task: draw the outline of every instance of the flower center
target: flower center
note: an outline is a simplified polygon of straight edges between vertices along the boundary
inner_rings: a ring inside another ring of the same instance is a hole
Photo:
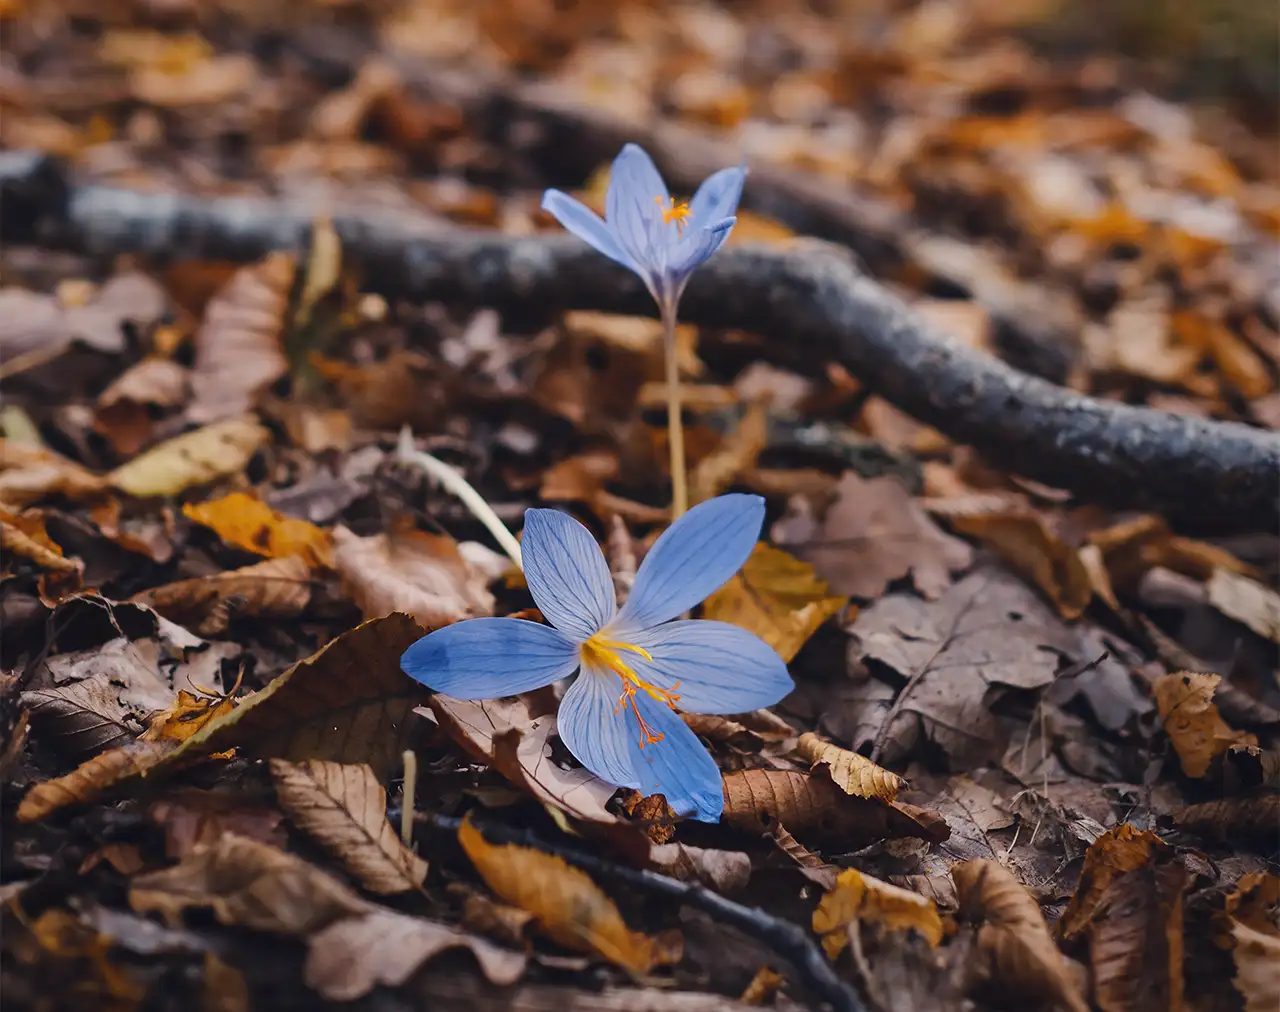
[[[663,207],[664,201],[662,197],[657,196],[653,199],[660,206],[664,224],[676,223],[678,231],[683,231],[691,214],[688,202],[678,202],[673,198],[669,198],[671,207]]]
[[[597,633],[581,645],[581,653],[584,666],[604,667],[614,672],[623,680],[623,690],[615,707],[615,716],[629,705],[638,719],[641,736],[640,747],[663,740],[664,734],[655,731],[647,724],[636,703],[635,697],[638,690],[642,690],[654,699],[665,703],[674,710],[676,700],[680,697],[673,691],[680,686],[678,682],[669,690],[663,689],[642,679],[620,656],[621,651],[634,653],[651,662],[653,658],[648,651],[638,646],[605,638]]]

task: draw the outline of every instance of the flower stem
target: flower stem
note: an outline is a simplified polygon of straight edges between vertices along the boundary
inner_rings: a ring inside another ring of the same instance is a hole
[[[677,308],[674,300],[667,300],[660,303],[661,318],[663,323],[668,415],[668,434],[672,488],[672,521],[678,519],[689,508],[688,495],[678,358],[676,344],[676,322]]]
[[[435,457],[415,448],[411,431],[407,425],[402,429],[397,449],[397,457],[400,461],[416,465],[439,482],[449,492],[462,501],[489,531],[517,567],[523,570],[521,549],[515,537],[480,494],[470,485],[459,471]]]

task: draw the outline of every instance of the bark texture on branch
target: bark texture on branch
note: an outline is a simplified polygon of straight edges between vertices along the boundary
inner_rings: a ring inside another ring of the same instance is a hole
[[[836,359],[888,401],[959,442],[972,444],[994,465],[1110,505],[1158,509],[1174,518],[1221,530],[1275,530],[1280,524],[1280,436],[1269,431],[1092,399],[1025,374],[948,338],[865,273],[847,251],[809,240],[790,245],[723,249],[694,275],[681,305],[682,321],[749,330],[780,343],[811,350],[815,360]],[[334,219],[349,256],[363,264],[366,286],[387,294],[528,313],[555,307],[653,314],[653,304],[638,279],[566,234],[516,237],[414,224],[395,212],[346,210]],[[162,259],[202,257],[245,260],[305,242],[315,209],[259,199],[185,197],[70,185],[48,160],[0,155],[0,229],[7,242],[38,242],[91,254],[140,253]]]

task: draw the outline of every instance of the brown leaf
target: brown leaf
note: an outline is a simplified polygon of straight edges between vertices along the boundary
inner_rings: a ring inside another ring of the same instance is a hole
[[[112,486],[135,497],[146,498],[175,495],[191,487],[210,483],[220,478],[240,473],[270,436],[268,432],[249,417],[227,419],[179,436],[160,444],[112,471],[104,480]]]
[[[95,474],[78,464],[49,450],[21,445],[10,439],[0,439],[0,502],[13,509],[18,509],[47,496],[60,495],[72,500],[81,500],[94,497],[105,490],[107,483],[103,477]]]
[[[1179,757],[1183,771],[1189,777],[1202,777],[1208,772],[1213,761],[1235,744],[1257,745],[1257,739],[1253,735],[1233,730],[1222,719],[1212,699],[1215,688],[1221,680],[1220,675],[1184,671],[1158,677],[1153,686],[1153,693],[1166,733]]]
[[[1117,877],[1152,864],[1156,858],[1166,856],[1170,850],[1154,833],[1137,829],[1127,822],[1109,830],[1092,843],[1086,852],[1080,880],[1067,908],[1055,926],[1057,938],[1066,941],[1073,940],[1086,930],[1103,895]]]
[[[1034,1001],[1057,1002],[1074,1012],[1087,1012],[1088,1005],[1070,971],[1067,962],[1058,950],[1035,900],[1010,872],[994,861],[972,860],[952,867],[963,919],[978,925],[976,958],[969,967],[972,981],[997,989],[1012,998]]]
[[[94,421],[94,429],[106,437],[120,457],[131,457],[151,442],[154,428],[152,408],[173,408],[183,403],[188,391],[188,372],[181,365],[168,358],[148,357],[132,365],[117,377],[98,397]]]
[[[1247,626],[1259,635],[1280,644],[1280,595],[1256,581],[1225,568],[1216,568],[1206,586],[1208,601],[1223,614]]]
[[[696,504],[724,492],[741,474],[754,467],[768,440],[768,414],[764,400],[756,400],[749,405],[736,426],[717,449],[701,459],[691,473],[689,483],[690,504]]]
[[[233,835],[282,848],[287,844],[287,834],[283,825],[284,816],[281,812],[264,804],[257,804],[231,793],[190,788],[183,788],[152,803],[147,810],[147,817],[164,831],[166,856],[173,860],[183,860],[198,847],[214,844],[224,836]]]
[[[445,950],[462,947],[470,950],[485,977],[494,985],[507,986],[522,977],[528,959],[523,953],[501,948],[455,927],[377,907],[365,915],[336,922],[312,935],[303,974],[305,983],[327,1000],[345,1002],[363,997],[379,986],[396,988],[406,983],[423,964]]]
[[[1220,841],[1243,840],[1260,843],[1269,848],[1274,846],[1276,825],[1280,822],[1280,794],[1264,793],[1259,795],[1224,799],[1186,806],[1173,812],[1173,821],[1177,826]]]
[[[465,560],[452,538],[399,527],[388,533],[361,538],[340,525],[333,531],[335,567],[340,574],[345,588],[365,616],[370,618],[401,610],[427,628],[435,628],[467,618],[492,615],[494,599],[487,589],[488,579]]]
[[[828,581],[834,591],[867,599],[879,598],[892,582],[910,575],[917,590],[929,599],[936,599],[951,585],[952,575],[970,567],[974,555],[968,544],[939,530],[897,479],[887,476],[868,480],[848,471],[837,486],[837,498],[820,522],[802,513],[790,515],[777,523],[772,531],[776,542],[795,551],[799,557],[813,564],[818,576]]]
[[[362,886],[373,893],[392,894],[420,888],[428,870],[427,865],[404,845],[386,817],[386,792],[368,764],[343,764],[315,760],[298,764],[272,758],[270,768],[280,803],[294,823],[332,853]]]
[[[1090,954],[1094,980],[1094,1002],[1104,1012],[1129,1012],[1136,1009],[1181,1012],[1183,1005],[1183,893],[1190,876],[1180,864],[1149,862],[1137,869],[1120,872],[1102,892],[1089,925]]]
[[[146,604],[173,621],[193,628],[202,635],[213,636],[226,631],[232,612],[255,617],[295,617],[305,610],[311,598],[311,568],[302,557],[293,557],[269,560],[234,570],[171,583],[135,594],[130,600]]]
[[[1174,331],[1185,345],[1206,354],[1212,358],[1220,375],[1245,398],[1252,400],[1274,391],[1274,382],[1262,359],[1243,338],[1232,331],[1221,321],[1189,309],[1185,309],[1174,313],[1172,322]]]
[[[665,874],[682,881],[698,882],[724,895],[741,891],[748,883],[751,872],[751,860],[747,854],[739,851],[709,849],[676,842],[652,846],[649,857],[654,867]]]
[[[234,492],[217,500],[183,506],[183,514],[196,522],[213,529],[225,543],[252,553],[276,559],[299,555],[313,568],[333,568],[333,555],[329,535],[307,521],[283,515],[254,496],[239,492]]]
[[[871,922],[891,931],[915,930],[934,948],[943,937],[943,926],[935,905],[931,899],[864,874],[856,869],[847,869],[840,873],[833,888],[824,895],[812,916],[812,930],[823,937],[824,947],[832,957],[842,949],[846,941],[845,929],[855,920]]]
[[[902,778],[872,762],[863,755],[840,747],[811,732],[801,735],[797,743],[796,751],[810,761],[815,773],[821,765],[834,782],[847,793],[857,797],[876,798],[891,802],[906,783]]]
[[[355,424],[366,429],[393,430],[406,425],[417,431],[433,429],[439,425],[449,405],[450,386],[448,373],[443,373],[438,363],[418,352],[401,349],[378,361],[357,366],[311,353],[307,360],[321,375],[337,386],[339,395]]]
[[[1076,552],[1050,531],[1042,518],[1035,513],[1018,511],[949,516],[950,524],[956,531],[976,538],[995,551],[1016,570],[1034,582],[1049,598],[1064,618],[1076,619],[1083,613],[1093,595],[1089,575]]]
[[[703,603],[704,618],[729,622],[753,632],[776,650],[785,661],[790,661],[820,626],[847,604],[847,598],[829,593],[826,582],[815,576],[813,567],[776,548],[758,543],[742,569]]]
[[[187,418],[201,425],[248,413],[256,407],[260,396],[288,371],[288,362],[281,345],[285,313],[296,270],[293,254],[276,251],[258,263],[240,268],[207,305],[204,319],[194,338],[196,356],[192,379],[194,396],[187,408]]]
[[[42,997],[61,997],[56,982],[67,981],[74,982],[75,1007],[100,1009],[104,1012],[131,1012],[139,1007],[147,991],[145,984],[109,957],[114,940],[69,911],[55,908],[44,911],[34,922],[24,917],[14,919],[14,923],[6,928],[6,946],[15,961],[28,967],[24,975],[40,981],[48,990]]]
[[[1159,566],[1201,581],[1207,581],[1218,568],[1252,577],[1257,575],[1254,570],[1218,546],[1172,534],[1164,520],[1154,515],[1144,515],[1089,534],[1089,541],[1100,550],[1113,587],[1122,594],[1134,594],[1142,576],[1154,567]]]
[[[671,939],[650,937],[632,932],[627,927],[615,905],[584,872],[567,864],[562,858],[525,847],[489,844],[468,820],[459,828],[458,840],[488,886],[503,899],[532,913],[539,927],[552,939],[571,949],[596,953],[634,973],[646,973],[656,966],[679,962],[682,947]]]
[[[1280,962],[1280,933],[1272,926],[1268,932],[1231,919],[1231,932],[1234,945],[1232,953],[1235,968],[1234,987],[1244,999],[1245,1012],[1268,1012],[1280,1006],[1280,975],[1275,971]]]
[[[767,834],[779,850],[795,862],[804,876],[822,887],[826,892],[834,888],[840,870],[837,866],[827,863],[823,858],[800,843],[783,824],[779,823]]]
[[[16,815],[20,822],[39,821],[53,812],[68,806],[89,804],[98,800],[115,785],[127,779],[142,775],[159,765],[177,750],[178,744],[172,741],[147,742],[135,741],[97,754],[66,775],[33,785],[20,802]]]
[[[25,510],[21,512],[13,512],[0,506],[0,551],[27,559],[46,571],[55,573],[80,575],[84,569],[82,561],[65,557],[60,546],[50,538],[45,528],[44,515],[41,510]]]

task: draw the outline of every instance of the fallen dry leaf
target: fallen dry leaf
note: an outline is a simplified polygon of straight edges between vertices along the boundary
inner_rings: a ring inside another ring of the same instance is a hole
[[[0,439],[0,502],[13,509],[19,509],[47,496],[60,495],[72,500],[79,500],[95,497],[107,488],[107,480],[76,463],[45,448],[25,446],[10,439]]]
[[[1065,941],[1073,940],[1085,932],[1104,893],[1117,877],[1154,863],[1156,857],[1169,854],[1169,848],[1155,834],[1124,823],[1107,831],[1090,845],[1086,853],[1079,883],[1065,911],[1055,926],[1056,937]]]
[[[1089,925],[1089,943],[1096,1005],[1104,1012],[1126,1012],[1138,1008],[1174,1012],[1183,1010],[1183,894],[1190,877],[1181,865],[1173,862],[1159,863],[1152,861],[1138,868],[1119,873],[1102,892]]]
[[[311,353],[307,359],[320,375],[336,385],[340,399],[356,425],[374,430],[394,430],[407,425],[416,431],[431,430],[440,425],[450,405],[450,374],[442,372],[438,362],[418,352],[400,349],[381,360],[357,366]]]
[[[1254,570],[1218,546],[1173,534],[1164,520],[1154,515],[1143,515],[1090,534],[1088,541],[1100,550],[1112,585],[1118,592],[1128,595],[1134,594],[1143,575],[1157,565],[1200,581],[1209,581],[1215,569],[1222,569],[1248,576],[1255,576]]]
[[[237,701],[231,696],[199,696],[186,690],[180,690],[174,700],[164,709],[153,713],[149,719],[147,729],[138,737],[142,740],[153,741],[163,740],[183,741],[200,731],[207,723],[232,711]]]
[[[148,605],[172,621],[192,628],[201,635],[212,636],[225,632],[233,612],[256,617],[295,617],[305,610],[311,598],[311,567],[301,556],[273,559],[230,571],[175,582],[135,594],[130,600]]]
[[[1206,586],[1208,601],[1223,614],[1245,625],[1261,636],[1273,642],[1280,643],[1280,594],[1254,580],[1225,568],[1215,568]]]
[[[36,822],[58,810],[69,806],[90,804],[101,798],[115,785],[132,777],[143,775],[160,764],[177,750],[178,742],[169,741],[136,741],[98,753],[67,774],[33,785],[20,802],[16,814],[19,822]]]
[[[44,512],[37,510],[11,511],[0,505],[0,551],[29,560],[42,569],[53,573],[81,575],[84,568],[83,562],[64,556],[62,549],[46,532]]]
[[[1235,968],[1234,987],[1244,1000],[1245,1012],[1268,1012],[1280,1006],[1280,975],[1275,971],[1280,962],[1280,933],[1272,924],[1269,930],[1261,930],[1232,918],[1230,927],[1233,944],[1232,956]]]
[[[1057,1002],[1072,1012],[1087,1012],[1089,1006],[1055,944],[1036,901],[1008,870],[991,860],[971,860],[952,867],[963,920],[978,925],[976,953],[968,968],[972,984],[990,987],[1011,997],[1034,1001]]]
[[[33,921],[23,916],[7,929],[7,943],[16,963],[27,964],[28,971],[46,982],[64,978],[77,982],[76,995],[82,1007],[100,1009],[106,1012],[128,1012],[139,1007],[147,991],[145,984],[110,957],[113,939],[67,910],[54,908],[45,911]]]
[[[678,842],[653,845],[649,853],[649,858],[655,868],[667,875],[682,881],[698,882],[724,895],[729,895],[745,888],[751,875],[751,861],[749,855],[740,851],[721,850],[698,847]]]
[[[302,557],[313,568],[333,568],[333,555],[330,539],[326,533],[307,521],[287,516],[273,509],[255,496],[240,492],[233,492],[220,499],[183,506],[183,514],[194,521],[213,529],[226,544],[269,558]]]
[[[1188,777],[1204,777],[1215,759],[1225,753],[1233,744],[1256,745],[1258,740],[1251,734],[1235,731],[1222,719],[1212,698],[1221,677],[1217,674],[1188,672],[1184,671],[1161,676],[1154,683],[1153,692],[1164,729],[1179,757],[1183,771]]]
[[[690,505],[694,505],[723,492],[746,471],[754,467],[762,451],[766,448],[768,440],[768,415],[764,400],[757,400],[749,405],[739,421],[718,448],[698,461],[689,478]]]
[[[818,767],[822,766],[833,781],[848,794],[864,798],[877,798],[891,802],[906,783],[902,778],[872,762],[864,756],[824,740],[811,731],[800,736],[795,750],[811,762],[814,772],[819,772]]]
[[[184,788],[165,795],[147,808],[147,817],[163,830],[165,838],[165,855],[175,861],[184,859],[198,847],[214,844],[225,836],[232,835],[265,843],[283,849],[288,842],[283,813],[274,807],[248,800],[230,792]]]
[[[340,525],[333,531],[335,567],[342,577],[343,585],[366,617],[372,618],[397,610],[413,616],[425,628],[435,628],[467,618],[492,615],[495,600],[487,588],[488,579],[463,557],[456,542],[446,536],[430,534],[400,525],[387,533],[361,538]]]
[[[831,594],[825,581],[817,577],[811,565],[762,542],[757,545],[740,571],[704,602],[703,618],[729,622],[753,632],[775,649],[784,660],[789,662],[820,626],[848,604],[846,597]]]
[[[785,978],[776,971],[767,966],[761,966],[749,984],[738,998],[740,1004],[752,1006],[767,1004],[785,983]]]
[[[114,470],[105,479],[108,484],[130,495],[141,498],[175,495],[189,488],[209,483],[226,476],[240,473],[269,437],[268,431],[250,418],[231,418],[198,429],[162,443]]]
[[[562,858],[525,847],[489,844],[468,820],[459,828],[458,840],[488,886],[504,900],[532,913],[539,927],[553,940],[571,949],[598,954],[635,974],[645,974],[655,967],[680,961],[682,947],[675,936],[654,938],[629,930],[615,905],[584,872],[567,864]]]
[[[1222,799],[1186,806],[1173,812],[1174,825],[1218,841],[1235,841],[1256,843],[1268,848],[1274,847],[1276,825],[1280,822],[1280,794],[1267,792],[1257,795]]]
[[[119,456],[131,457],[151,442],[155,425],[151,409],[173,408],[181,404],[187,396],[189,382],[187,369],[171,359],[158,357],[148,357],[136,363],[116,378],[98,397],[93,428],[108,439]]]
[[[917,590],[929,599],[936,599],[951,585],[952,575],[970,567],[974,555],[969,545],[941,531],[897,479],[890,476],[868,479],[848,471],[837,486],[837,497],[820,522],[808,512],[802,500],[793,500],[791,513],[773,526],[773,539],[813,565],[818,576],[826,580],[836,592],[866,599],[880,598],[891,583],[910,575]]]
[[[404,845],[386,817],[386,792],[368,764],[343,764],[318,760],[296,763],[272,758],[269,765],[280,803],[295,824],[331,852],[363,887],[377,894],[393,894],[420,888],[428,869],[426,864]]]
[[[854,869],[846,869],[840,873],[833,888],[823,896],[812,916],[812,930],[823,937],[823,943],[829,957],[834,958],[847,944],[846,928],[854,921],[868,921],[891,931],[915,930],[932,946],[937,946],[943,937],[943,927],[934,902],[919,894],[887,883]]]
[[[777,823],[767,835],[779,850],[794,862],[804,876],[819,885],[825,892],[834,888],[840,868],[827,862],[820,856],[799,842],[782,823]]]

